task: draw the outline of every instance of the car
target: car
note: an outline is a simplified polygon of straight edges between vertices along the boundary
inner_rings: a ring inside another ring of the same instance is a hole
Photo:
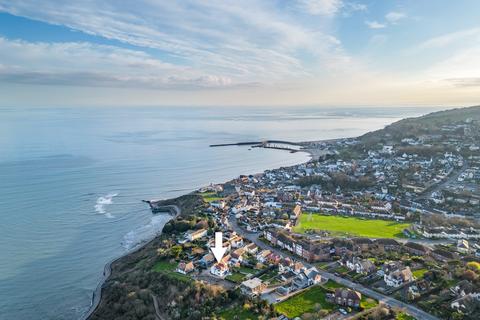
[[[339,312],[343,314],[343,315],[347,315],[348,313],[345,309],[341,308],[340,310],[339,308]]]

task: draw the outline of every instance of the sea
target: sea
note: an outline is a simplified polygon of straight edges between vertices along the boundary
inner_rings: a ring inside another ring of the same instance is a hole
[[[402,118],[429,113],[439,108],[384,107],[183,107],[37,107],[33,108],[1,107],[0,112],[0,319],[31,320],[59,319],[81,319],[90,307],[93,292],[101,280],[105,264],[139,246],[159,233],[169,217],[163,214],[153,215],[141,200],[164,199],[179,196],[211,183],[220,183],[244,174],[253,174],[269,169],[301,163],[310,160],[307,153],[290,153],[286,151],[235,146],[211,148],[210,144],[230,143],[270,139],[300,141],[353,137],[380,128]]]

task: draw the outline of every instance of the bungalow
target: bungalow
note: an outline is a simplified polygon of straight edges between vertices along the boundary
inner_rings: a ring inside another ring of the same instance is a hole
[[[252,296],[257,296],[261,294],[266,287],[266,283],[265,285],[259,278],[252,278],[241,283],[240,288],[243,293]]]
[[[193,271],[194,270],[194,266],[192,262],[180,262],[177,267],[176,270],[176,272],[180,273],[185,275]]]
[[[229,274],[229,269],[227,264],[222,262],[212,265],[210,272],[210,273],[218,277],[223,278]]]
[[[387,285],[387,286],[394,287],[399,287],[404,284],[410,282],[414,280],[413,274],[410,269],[409,267],[406,267],[402,269],[398,269],[384,274],[384,280]]]
[[[339,305],[349,307],[353,307],[357,308],[360,307],[360,304],[362,297],[361,293],[357,291],[345,288],[338,288],[335,290],[334,299],[335,303]]]
[[[189,241],[193,241],[201,238],[207,235],[207,229],[201,229],[197,230],[192,230],[188,231],[185,235],[185,238]]]

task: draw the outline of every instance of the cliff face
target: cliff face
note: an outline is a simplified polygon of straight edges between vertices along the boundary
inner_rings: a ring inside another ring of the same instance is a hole
[[[102,295],[99,303],[88,319],[93,320],[126,320],[143,319],[147,320],[180,319],[221,319],[216,316],[231,307],[242,306],[248,299],[235,290],[227,290],[222,287],[195,280],[191,277],[175,272],[179,260],[188,260],[188,254],[184,251],[186,245],[180,245],[174,240],[178,237],[183,237],[184,230],[199,227],[215,227],[203,214],[205,204],[200,197],[191,194],[174,199],[155,202],[160,206],[177,206],[181,212],[177,217],[165,226],[162,234],[138,250],[119,259],[111,264],[111,274],[102,287]],[[268,306],[252,301],[248,301],[250,306],[257,308],[259,312],[261,307],[267,308],[265,312],[269,313]]]
[[[99,305],[89,319],[156,319],[156,314],[165,319],[198,319],[215,311],[215,308],[229,300],[229,295],[223,290],[178,277],[174,274],[161,272],[156,266],[158,262],[168,258],[162,254],[162,248],[166,248],[171,244],[165,235],[157,238],[138,251],[124,257],[112,264],[112,274],[105,283],[102,290],[102,298]],[[158,308],[156,310],[154,299],[156,299]]]
[[[93,320],[106,319],[180,319],[188,317],[192,319],[199,319],[203,316],[212,313],[216,307],[228,299],[228,294],[223,290],[196,282],[186,277],[181,277],[173,272],[166,272],[160,267],[163,262],[167,263],[171,257],[170,249],[176,244],[171,240],[172,234],[162,234],[138,250],[119,259],[111,264],[111,274],[102,287],[102,296],[99,304],[89,318]],[[152,211],[155,207],[174,206],[180,209],[178,220],[184,221],[203,209],[203,203],[200,197],[193,195],[186,195],[173,199],[151,202]]]

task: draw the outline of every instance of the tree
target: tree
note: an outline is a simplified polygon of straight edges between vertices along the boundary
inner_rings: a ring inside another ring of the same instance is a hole
[[[463,274],[463,278],[470,281],[474,281],[478,276],[474,271],[470,270],[465,270]]]
[[[173,246],[170,250],[171,255],[176,258],[178,258],[180,254],[181,254],[183,250],[182,246],[178,245],[174,245],[176,246]]]

